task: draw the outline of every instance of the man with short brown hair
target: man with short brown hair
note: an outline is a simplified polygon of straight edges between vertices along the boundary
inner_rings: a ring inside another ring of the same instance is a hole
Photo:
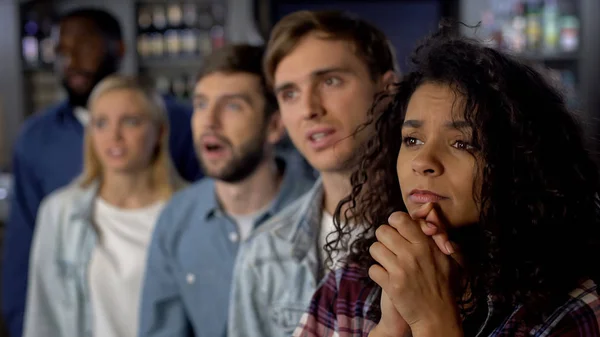
[[[284,132],[276,102],[265,85],[262,70],[262,59],[264,48],[245,45],[229,45],[213,53],[205,62],[194,91],[194,114],[192,118],[192,128],[197,154],[206,177],[174,195],[161,214],[155,228],[149,252],[140,311],[139,337],[196,336],[218,337],[226,334],[230,286],[233,266],[240,244],[268,219],[309,189],[314,179],[307,172],[285,158],[276,155],[275,146]]]
[[[236,262],[229,314],[228,337],[266,337],[291,335],[308,304],[317,285],[327,270],[323,248],[327,235],[334,230],[332,215],[337,205],[350,191],[350,174],[356,162],[356,154],[368,135],[370,128],[357,131],[366,121],[375,96],[397,79],[394,53],[385,35],[371,24],[339,12],[320,12],[302,11],[288,15],[275,25],[268,44],[264,65],[267,80],[275,92],[283,122],[295,146],[320,174],[321,178],[310,191],[268,222],[244,244]],[[338,263],[335,257],[332,266]]]

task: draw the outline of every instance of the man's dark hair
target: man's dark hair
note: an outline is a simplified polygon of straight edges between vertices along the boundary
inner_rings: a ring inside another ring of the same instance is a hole
[[[79,18],[88,20],[93,23],[101,34],[110,41],[118,41],[123,39],[121,27],[118,20],[113,15],[106,11],[94,8],[81,8],[70,11],[61,17],[61,22],[68,20],[68,19]]]
[[[273,112],[277,110],[277,102],[275,96],[267,86],[263,71],[262,62],[265,50],[263,46],[254,46],[246,44],[235,44],[228,45],[217,50],[206,58],[200,71],[198,77],[198,81],[207,75],[219,72],[226,73],[246,73],[258,76],[260,78],[261,86],[265,99],[265,108],[266,116],[270,116]]]

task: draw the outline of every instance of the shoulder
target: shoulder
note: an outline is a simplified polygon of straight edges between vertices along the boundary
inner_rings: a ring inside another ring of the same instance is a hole
[[[35,146],[37,142],[42,141],[47,132],[53,130],[57,116],[61,109],[65,109],[66,107],[64,103],[62,103],[51,107],[43,111],[41,111],[30,117],[25,120],[15,144],[15,148],[17,152],[22,151],[28,151],[30,146]]]
[[[205,209],[207,202],[207,198],[215,198],[209,194],[213,192],[211,179],[204,178],[195,182],[176,192],[167,203],[160,214],[155,230],[158,235],[164,235],[170,233],[176,233],[180,231],[192,221],[200,221],[200,219],[196,219],[196,215],[201,213],[201,209]]]
[[[40,205],[40,213],[45,214],[50,211],[54,210],[55,211],[62,209],[69,208],[75,200],[79,200],[79,199],[85,191],[85,188],[81,187],[78,181],[74,181],[67,185],[57,189],[51,193],[43,199]]]
[[[205,198],[212,189],[213,181],[209,178],[203,178],[190,184],[174,193],[166,207],[175,208],[184,205],[193,204],[193,200],[194,201]],[[200,204],[195,206],[201,206]]]
[[[552,313],[540,324],[533,326],[525,322],[522,318],[529,313],[527,307],[518,307],[505,322],[500,327],[495,330],[493,336],[521,334],[533,336],[556,337],[580,337],[589,336],[600,337],[600,298],[598,292],[597,285],[591,280],[587,280],[570,293],[566,301],[561,305],[553,309]]]
[[[79,216],[84,214],[84,209],[90,209],[88,203],[93,202],[94,198],[90,197],[92,192],[92,188],[84,188],[79,185],[79,182],[73,182],[68,185],[56,190],[44,198],[41,202],[34,230],[38,239],[48,244],[49,237],[63,238],[71,238],[77,236],[79,226],[75,225]]]
[[[593,280],[587,280],[569,294],[570,296],[569,300],[555,311],[551,317],[542,325],[537,330],[541,332],[549,331],[550,333],[546,336],[557,337],[567,337],[600,336],[600,298],[598,290],[598,286]]]

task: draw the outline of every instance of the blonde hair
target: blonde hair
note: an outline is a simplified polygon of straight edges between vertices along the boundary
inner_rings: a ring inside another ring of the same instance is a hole
[[[169,150],[169,123],[166,108],[163,100],[153,88],[145,84],[136,77],[119,75],[111,75],[96,85],[91,94],[87,104],[90,109],[99,98],[110,92],[122,90],[129,90],[140,94],[145,103],[144,111],[149,114],[156,126],[162,129],[156,151],[151,164],[152,168],[151,182],[162,197],[168,198],[185,184],[173,165]],[[102,166],[93,147],[93,143],[90,130],[92,126],[88,125],[85,132],[84,141],[84,149],[83,172],[80,178],[80,185],[84,187],[88,186],[94,181],[101,179],[102,175]]]

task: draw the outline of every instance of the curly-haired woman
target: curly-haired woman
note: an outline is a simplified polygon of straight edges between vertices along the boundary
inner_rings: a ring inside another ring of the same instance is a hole
[[[404,77],[391,97],[387,97],[384,109],[373,108],[374,134],[363,154],[362,163],[353,176],[353,192],[338,208],[335,216],[337,230],[328,246],[330,255],[351,245],[345,267],[331,273],[316,293],[294,336],[422,336],[600,336],[600,301],[597,287],[600,271],[598,264],[600,233],[598,194],[599,184],[598,169],[585,148],[580,127],[568,109],[562,96],[540,73],[515,58],[453,34],[450,29],[443,28],[417,48],[413,57],[413,70]],[[358,239],[351,239],[358,228],[339,224],[364,224]]]

